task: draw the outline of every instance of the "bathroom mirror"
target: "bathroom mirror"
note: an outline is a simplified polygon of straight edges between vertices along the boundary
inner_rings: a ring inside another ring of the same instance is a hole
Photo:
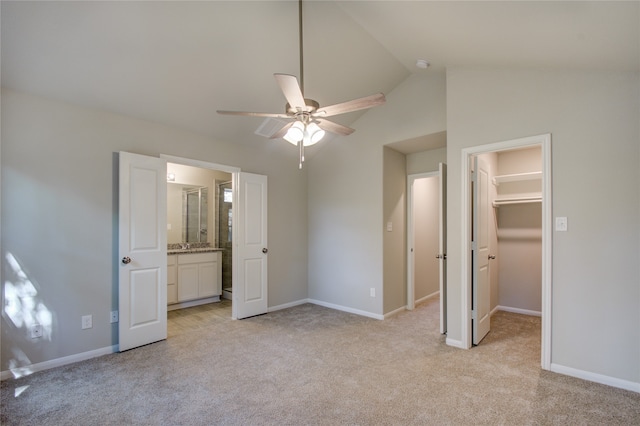
[[[167,240],[168,244],[179,243],[209,242],[209,188],[205,187],[172,183],[167,183]]]

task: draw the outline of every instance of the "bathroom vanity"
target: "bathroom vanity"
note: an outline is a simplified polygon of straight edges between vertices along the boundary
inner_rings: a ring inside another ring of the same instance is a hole
[[[176,309],[219,301],[222,293],[222,266],[220,249],[210,248],[195,248],[191,249],[168,250],[167,263],[167,298],[168,310]]]

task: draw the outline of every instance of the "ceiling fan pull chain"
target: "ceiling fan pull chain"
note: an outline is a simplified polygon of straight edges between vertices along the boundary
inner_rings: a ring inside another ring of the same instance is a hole
[[[304,160],[303,153],[303,142],[301,139],[298,143],[299,149],[299,169],[302,169],[302,164]]]

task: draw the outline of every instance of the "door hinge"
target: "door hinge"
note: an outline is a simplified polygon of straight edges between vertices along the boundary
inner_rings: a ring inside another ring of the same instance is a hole
[[[477,318],[477,314],[476,310],[472,310],[471,313],[471,318],[472,320],[476,320]]]

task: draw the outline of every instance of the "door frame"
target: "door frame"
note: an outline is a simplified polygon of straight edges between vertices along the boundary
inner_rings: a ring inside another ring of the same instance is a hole
[[[160,158],[164,158],[167,162],[224,172],[232,174],[232,182],[233,200],[232,223],[235,225],[232,228],[232,292],[235,290],[238,264],[237,263],[237,252],[236,248],[237,234],[237,227],[235,224],[239,223],[238,209],[234,207],[238,206],[238,191],[239,177],[241,170],[239,167],[225,165],[198,160],[170,155],[164,154],[160,154]],[[237,304],[232,303],[232,319],[237,319]]]
[[[415,232],[414,226],[413,207],[414,202],[413,191],[413,185],[416,180],[435,177],[440,177],[440,172],[438,171],[424,173],[410,174],[407,177],[407,255],[407,303],[406,310],[413,310],[415,307],[415,278],[414,274],[415,262],[414,253],[411,249],[415,246],[414,242]],[[438,223],[438,227],[441,227],[440,223]]]
[[[472,344],[471,309],[471,273],[471,199],[470,170],[469,163],[472,156],[487,153],[527,147],[540,146],[542,159],[542,300],[541,359],[541,368],[549,371],[551,367],[551,337],[552,329],[551,304],[552,282],[552,204],[551,133],[538,135],[461,149],[461,209],[462,227],[461,238],[461,275],[462,279],[461,292],[461,312],[462,342],[465,349],[471,348]]]

